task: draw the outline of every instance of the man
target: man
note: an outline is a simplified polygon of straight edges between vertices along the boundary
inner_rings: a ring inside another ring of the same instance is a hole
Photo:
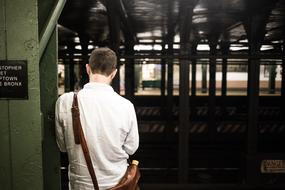
[[[89,60],[89,64],[85,64],[89,78],[89,83],[86,84],[83,89],[78,92],[78,102],[80,113],[81,124],[83,129],[98,182],[100,190],[108,189],[116,185],[123,176],[128,166],[127,159],[137,150],[139,143],[139,137],[136,116],[133,104],[131,102],[117,94],[110,85],[117,71],[116,67],[117,59],[115,53],[108,48],[98,48],[92,52]],[[71,110],[74,92],[66,93],[59,97],[56,104],[56,135],[58,146],[62,152],[67,152],[69,160],[69,188],[72,190],[95,190],[84,157],[81,146],[75,144],[72,124],[72,117]]]

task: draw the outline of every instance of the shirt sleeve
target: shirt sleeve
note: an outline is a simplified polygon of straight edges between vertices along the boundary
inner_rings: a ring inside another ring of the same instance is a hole
[[[59,148],[61,152],[66,152],[66,147],[64,137],[64,112],[62,112],[62,107],[61,98],[59,98],[56,103],[55,112],[55,127],[56,141]]]
[[[138,127],[136,115],[135,110],[133,105],[132,105],[130,113],[130,129],[128,135],[126,137],[124,145],[124,150],[130,155],[134,154],[137,149],[138,149],[139,143],[139,138]]]

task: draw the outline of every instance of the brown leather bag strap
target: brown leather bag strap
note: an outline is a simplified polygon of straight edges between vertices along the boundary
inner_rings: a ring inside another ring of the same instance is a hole
[[[80,122],[80,117],[79,110],[78,106],[77,93],[74,93],[72,107],[72,115],[73,127],[75,143],[78,144],[80,144],[80,138],[79,136],[80,134],[79,127],[80,129],[79,125],[81,125]]]
[[[75,142],[77,144],[81,144],[85,159],[87,164],[88,170],[91,176],[94,187],[97,190],[99,190],[99,188],[97,180],[93,166],[91,158],[89,152],[87,144],[82,128],[80,120],[80,114],[78,104],[77,94],[75,92],[74,94],[72,108],[73,126]],[[77,143],[78,142],[80,143]]]

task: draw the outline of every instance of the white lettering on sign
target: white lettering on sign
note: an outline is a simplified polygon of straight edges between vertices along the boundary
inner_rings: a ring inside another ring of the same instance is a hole
[[[22,86],[22,82],[4,82],[4,86]]]
[[[25,60],[0,60],[0,100],[3,99],[28,99],[28,78],[27,65],[27,61]]]
[[[2,70],[3,71],[7,71],[11,70],[15,71],[22,70],[22,66],[0,66],[0,72]]]
[[[1,71],[0,69],[0,76],[5,76],[7,73],[7,71]]]
[[[10,77],[7,76],[3,76],[5,77],[0,76],[0,80],[7,81],[16,81],[19,79],[15,76],[10,76],[12,77],[8,76]]]
[[[5,66],[0,66],[0,86],[9,87],[15,87],[22,86],[22,82],[18,81],[18,77],[13,75],[12,73],[16,71],[18,72],[22,70],[23,69],[21,65],[13,66],[9,65],[7,66],[3,65]]]

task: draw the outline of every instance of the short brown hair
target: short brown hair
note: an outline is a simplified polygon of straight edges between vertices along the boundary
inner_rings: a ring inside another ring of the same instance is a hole
[[[94,75],[95,73],[100,74],[107,76],[108,76],[116,69],[117,63],[117,57],[115,53],[115,52],[108,48],[104,47],[105,48],[97,48],[94,50],[93,50],[89,59],[89,63],[91,70],[91,71]]]

